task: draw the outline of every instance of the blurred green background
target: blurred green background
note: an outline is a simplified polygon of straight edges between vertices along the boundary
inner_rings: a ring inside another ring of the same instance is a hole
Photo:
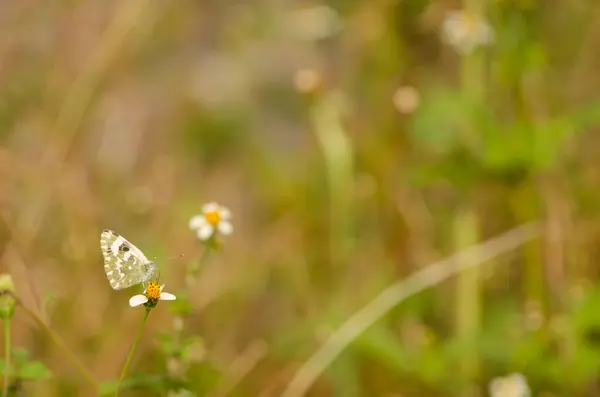
[[[223,250],[212,256],[188,293],[191,310],[184,334],[201,339],[204,351],[186,370],[187,387],[199,396],[281,396],[299,368],[336,328],[385,288],[441,258],[529,221],[540,221],[540,236],[480,268],[439,283],[399,304],[354,340],[309,388],[308,397],[486,396],[491,379],[517,371],[525,376],[534,396],[600,396],[600,290],[597,285],[600,235],[600,140],[597,135],[600,118],[600,4],[596,1],[477,0],[453,1],[434,0],[230,1],[20,1],[0,3],[0,244],[2,271],[12,275],[21,301],[40,315],[100,381],[117,379],[139,323],[142,311],[129,308],[126,300],[138,290],[112,291],[104,275],[98,237],[104,227],[116,230],[159,262],[165,289],[176,294],[185,284],[186,265],[198,259],[204,249],[187,224],[205,202],[216,201],[232,210],[235,233],[223,239]],[[24,396],[91,396],[95,394],[43,330],[17,309],[13,327],[13,342],[52,370],[52,378],[24,384]],[[164,344],[177,316],[177,307],[163,302],[152,312],[130,374],[160,375],[170,372]],[[494,30],[494,43],[463,55],[440,38],[447,12],[461,9],[484,16]],[[149,388],[138,395],[165,395],[167,389]],[[521,396],[509,391],[495,396]]]

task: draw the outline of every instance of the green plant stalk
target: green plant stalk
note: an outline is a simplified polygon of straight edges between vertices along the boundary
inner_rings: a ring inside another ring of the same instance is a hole
[[[538,187],[539,192],[544,198],[544,209],[546,220],[545,227],[546,231],[543,238],[543,251],[545,260],[541,262],[544,266],[538,274],[541,287],[541,299],[538,303],[543,318],[547,318],[550,310],[560,312],[568,311],[568,306],[561,291],[568,290],[567,286],[569,278],[565,264],[564,239],[564,219],[569,207],[562,196],[558,173],[552,171],[548,171],[539,178]],[[547,284],[546,279],[553,280]]]
[[[186,293],[193,288],[193,282],[200,272],[204,267],[213,250],[209,244],[205,244],[205,249],[198,261],[191,264],[187,267],[186,284],[185,282],[186,289]],[[178,329],[174,326],[174,340],[177,345],[181,345],[183,341],[183,331],[184,327],[182,325],[182,329]],[[171,358],[178,361],[181,366],[184,366],[185,364],[177,354],[173,354]],[[182,321],[185,321],[187,316],[181,315]]]
[[[11,322],[9,317],[4,320],[4,333],[5,355],[4,382],[3,389],[3,396],[8,397],[9,388],[10,380],[11,358],[11,339],[10,335],[11,327]]]
[[[212,249],[209,245],[205,245],[205,248],[199,260],[188,267],[187,272],[186,282],[186,286],[189,290],[193,281],[200,271],[202,269],[205,267],[205,264],[210,256]]]
[[[137,333],[127,359],[122,370],[120,378],[115,391],[114,397],[118,397],[122,383],[125,377],[132,358],[142,334],[145,325],[149,314],[151,310],[150,308],[146,308],[144,316]]]
[[[455,332],[460,344],[468,348],[459,370],[463,378],[471,380],[477,375],[479,364],[478,354],[469,347],[478,336],[481,319],[481,276],[479,267],[472,267],[458,275],[456,286],[456,300],[457,298]],[[483,51],[476,50],[463,56],[461,60],[461,85],[462,93],[468,98],[469,102],[478,102],[484,99],[485,76]],[[479,241],[479,232],[473,199],[470,199],[470,207],[465,212],[457,214],[454,225],[455,249],[460,250]],[[463,0],[463,8],[465,12],[480,17],[484,17],[485,0]],[[477,142],[480,132],[473,128],[469,122],[465,131],[466,142]],[[473,258],[465,258],[468,263]]]
[[[476,103],[484,100],[485,72],[483,50],[479,49],[475,50],[462,56],[460,68],[461,75],[460,77],[462,94],[468,99],[469,103]],[[482,133],[469,124],[462,132],[464,134],[465,142],[471,146],[476,142],[480,142],[482,137],[476,136]],[[483,12],[478,4],[479,0],[467,0],[465,3],[465,12],[483,17]]]
[[[81,362],[78,358],[68,347],[62,338],[51,329],[37,314],[21,303],[21,302],[17,297],[17,300],[25,313],[33,319],[36,324],[48,334],[53,342],[70,362],[93,387],[94,389],[98,389],[99,383],[94,378],[91,373]]]
[[[459,369],[461,375],[467,378],[471,378],[476,375],[478,364],[478,358],[476,354],[469,346],[478,336],[481,313],[481,276],[479,267],[464,265],[470,267],[458,275],[456,285],[456,297],[455,332],[459,343],[467,349]],[[454,224],[455,251],[460,251],[472,245],[477,244],[479,235],[476,215],[473,210],[468,210],[457,215]],[[466,264],[478,258],[467,257],[463,259]]]
[[[524,283],[522,288],[525,301],[530,302],[544,303],[545,289],[544,261],[540,241],[537,239],[528,243],[523,246],[523,252],[525,264],[523,268],[523,275]],[[543,216],[538,194],[529,183],[526,185],[520,186],[513,190],[511,201],[513,211],[518,221],[526,219],[532,219]]]
[[[207,261],[210,256],[213,249],[207,244],[203,253],[199,260],[190,265],[187,269],[186,281],[185,285],[187,294],[193,287],[193,283],[195,279],[198,275],[200,271],[204,268]],[[181,343],[183,335],[183,330],[175,330],[175,339],[177,343]]]
[[[353,157],[351,143],[341,123],[340,116],[340,107],[339,100],[332,94],[327,94],[312,107],[311,116],[317,138],[325,161],[328,180],[330,205],[329,209],[331,222],[331,259],[334,267],[345,263],[349,248],[349,242],[348,235],[352,227],[351,204],[353,181]]]

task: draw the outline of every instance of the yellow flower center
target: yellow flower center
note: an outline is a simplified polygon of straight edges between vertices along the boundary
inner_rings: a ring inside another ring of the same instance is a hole
[[[145,292],[146,297],[150,300],[158,300],[160,297],[161,289],[159,284],[153,281],[148,284],[148,285],[146,289],[146,294]]]
[[[216,226],[221,220],[221,214],[217,211],[211,211],[205,213],[205,218],[208,223],[214,226]]]

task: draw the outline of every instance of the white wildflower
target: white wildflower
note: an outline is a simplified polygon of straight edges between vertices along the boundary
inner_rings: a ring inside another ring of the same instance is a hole
[[[468,54],[475,50],[477,47],[491,44],[494,39],[494,32],[492,27],[481,17],[464,11],[452,11],[447,14],[442,26],[442,37],[445,42],[453,47],[457,51],[462,54]]]
[[[189,226],[197,235],[200,240],[205,241],[209,239],[217,232],[223,235],[230,235],[233,231],[233,226],[230,221],[231,217],[231,212],[225,207],[221,206],[214,202],[203,204],[202,210],[202,214],[193,216],[189,222]]]
[[[164,285],[159,285],[155,282],[150,282],[147,287],[142,294],[135,295],[129,299],[129,303],[131,307],[135,307],[150,302],[151,306],[155,306],[159,300],[175,300],[176,296],[170,293],[164,292],[163,293]]]
[[[505,377],[499,377],[492,379],[489,385],[489,389],[490,397],[529,397],[531,393],[525,377],[519,373],[513,373]]]

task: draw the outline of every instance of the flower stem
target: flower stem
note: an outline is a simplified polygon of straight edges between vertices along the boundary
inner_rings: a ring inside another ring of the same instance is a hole
[[[4,377],[3,394],[4,397],[8,397],[10,378],[9,373],[10,375],[11,362],[10,357],[11,359],[11,349],[10,326],[10,318],[6,318],[4,321],[4,333],[5,355]]]
[[[205,267],[211,254],[214,249],[210,243],[206,243],[204,250],[200,258],[196,261],[189,264],[187,268],[186,281],[185,285],[186,291],[186,296],[193,288],[197,277]],[[189,313],[179,313],[174,321],[173,340],[176,346],[181,346],[183,342],[185,323],[186,319],[189,317]],[[173,353],[170,357],[179,364],[180,368],[187,368],[187,364],[182,361],[181,357],[177,354]]]
[[[114,397],[118,397],[122,383],[125,377],[130,363],[134,352],[140,339],[143,330],[149,314],[151,309],[150,308],[146,308],[144,316],[139,328],[136,336],[124,366],[118,383],[115,392]]]
[[[338,97],[333,93],[325,96],[312,107],[311,118],[325,163],[329,191],[330,219],[332,231],[330,240],[331,248],[330,259],[333,267],[337,268],[347,262],[347,258],[351,247],[348,237],[353,227],[352,210],[352,199],[354,156],[352,144],[342,123],[342,108]]]
[[[209,245],[206,245],[201,257],[197,262],[191,264],[188,269],[188,281],[191,283],[194,277],[196,277],[207,261],[211,253],[212,249]]]

